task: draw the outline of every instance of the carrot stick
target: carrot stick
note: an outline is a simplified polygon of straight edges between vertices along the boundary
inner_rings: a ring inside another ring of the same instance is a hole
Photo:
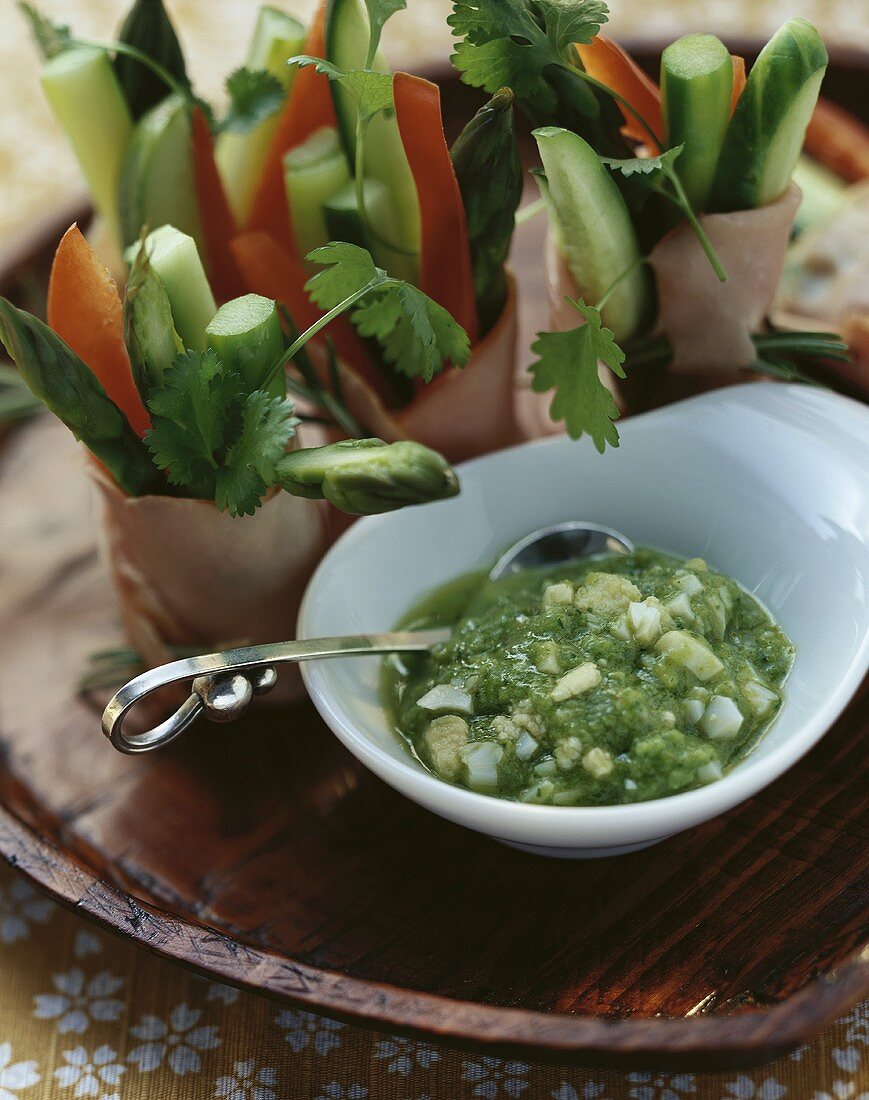
[[[140,438],[150,426],[150,418],[134,383],[130,362],[123,335],[123,310],[116,284],[74,223],[62,237],[54,257],[49,281],[47,307],[47,323],[72,349],[100,381],[108,396],[124,414]]]
[[[599,34],[589,44],[577,44],[576,48],[585,71],[591,76],[619,95],[638,111],[658,137],[663,133],[659,87],[617,43]],[[622,132],[626,137],[647,145],[651,144],[651,137],[634,115],[619,103],[625,122]],[[653,152],[658,153],[662,147],[659,139]]]
[[[744,58],[738,55],[731,55],[733,70],[733,82],[730,109],[731,118],[737,103],[744,89],[746,81],[746,74]]]
[[[286,153],[300,144],[320,127],[337,125],[329,79],[316,71],[312,66],[296,71],[288,96],[280,113],[259,184],[254,194],[250,215],[245,230],[270,233],[282,248],[289,249],[293,244],[293,234],[285,191],[283,158]],[[316,13],[305,44],[304,53],[320,57],[325,55],[325,16],[326,4],[323,0]]]
[[[463,202],[444,133],[439,88],[425,79],[397,71],[393,83],[396,117],[405,151],[416,184],[420,208],[421,226],[420,289],[446,309],[468,333],[472,341],[476,340],[478,327],[472,270]]]
[[[236,231],[235,223],[214,158],[213,140],[205,115],[199,107],[194,107],[192,122],[193,157],[196,195],[206,254],[204,258],[213,292],[219,304],[244,293],[244,284],[230,248],[230,242]]]
[[[869,177],[869,133],[861,120],[827,99],[820,98],[815,108],[806,133],[805,151],[849,182],[856,182]]]
[[[296,326],[303,331],[320,318],[321,313],[305,292],[304,285],[310,275],[299,258],[281,247],[269,234],[252,231],[235,237],[231,244],[234,256],[250,290],[281,302],[286,306]],[[337,318],[329,325],[328,332],[333,341],[339,358],[382,397],[386,395],[383,376],[372,362],[367,350],[347,319],[343,316]]]

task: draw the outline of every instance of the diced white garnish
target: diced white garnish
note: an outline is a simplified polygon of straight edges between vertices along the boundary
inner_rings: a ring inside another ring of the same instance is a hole
[[[564,674],[557,682],[551,692],[551,697],[557,702],[561,702],[573,697],[580,695],[597,686],[601,681],[601,675],[597,666],[591,662],[585,662]]]
[[[563,770],[567,770],[575,765],[579,760],[582,750],[582,745],[580,739],[574,736],[570,736],[560,741],[557,745],[555,751],[555,761],[559,769]]]
[[[743,717],[735,702],[729,697],[716,695],[712,697],[705,709],[700,722],[700,727],[706,735],[715,740],[730,740],[736,737],[743,722]]]
[[[723,637],[726,631],[727,623],[727,613],[723,602],[718,594],[714,594],[709,598],[708,603],[712,620],[711,624],[713,636],[719,638]]]
[[[421,709],[432,711],[448,711],[469,714],[473,714],[473,701],[471,696],[465,691],[453,685],[443,684],[435,686],[418,699],[417,704]]]
[[[439,776],[451,780],[457,778],[462,766],[461,749],[467,745],[469,734],[469,727],[466,721],[457,715],[446,715],[433,720],[429,725],[424,737],[432,766]]]
[[[661,635],[661,614],[659,609],[648,602],[631,602],[628,608],[627,621],[637,641],[642,645],[649,645]]]
[[[723,777],[723,771],[720,763],[716,760],[712,760],[701,766],[697,772],[697,778],[700,783],[710,783],[718,780]]]
[[[613,769],[613,763],[611,755],[604,750],[598,747],[594,747],[585,754],[582,760],[582,767],[595,778],[602,778],[610,774]]]
[[[779,696],[758,681],[751,681],[745,685],[744,692],[747,701],[756,715],[763,716],[769,711],[778,700]]]
[[[684,711],[689,722],[696,725],[702,717],[704,710],[704,703],[698,699],[689,699],[684,702]]]
[[[620,640],[625,641],[630,641],[632,636],[628,624],[626,615],[618,618],[611,626],[611,631],[614,636]]]
[[[708,565],[704,559],[695,557],[685,562],[685,567],[696,572],[704,572],[708,571]]]
[[[688,596],[685,592],[680,592],[677,596],[669,600],[665,605],[670,614],[676,618],[688,622],[692,622],[696,618]]]
[[[540,776],[551,776],[557,773],[557,765],[554,758],[548,758],[535,765],[533,769],[535,773]]]
[[[655,645],[655,650],[666,654],[670,659],[686,668],[702,681],[708,680],[722,671],[724,666],[707,645],[699,639],[685,632],[673,630],[663,635]]]
[[[523,791],[519,797],[521,801],[535,803],[548,803],[551,799],[555,788],[551,780],[545,779],[539,783],[532,786]]]
[[[624,780],[624,788],[627,790],[637,790],[637,783],[629,778]]]
[[[503,755],[503,747],[493,742],[479,742],[465,746],[460,751],[460,755],[466,765],[468,784],[476,789],[491,789],[497,785],[498,777],[498,765]]]
[[[530,759],[538,747],[538,742],[526,731],[523,732],[516,744],[516,756],[523,761]]]
[[[572,604],[574,599],[575,589],[573,585],[567,582],[562,582],[549,585],[544,589],[542,600],[543,609],[548,609],[560,605]]]
[[[559,675],[561,670],[558,658],[558,651],[555,642],[550,640],[540,644],[537,651],[537,655],[535,663],[538,670],[546,674]]]
[[[638,588],[627,578],[618,574],[594,572],[588,574],[583,584],[576,591],[574,603],[578,609],[600,614],[613,614],[627,609],[627,605],[633,600],[640,601],[642,596]]]
[[[676,718],[672,711],[665,710],[661,714],[661,721],[664,726],[668,728],[673,728],[676,723]]]
[[[676,579],[676,582],[683,592],[690,596],[695,595],[702,591],[703,585],[701,581],[692,573],[687,573],[679,575]]]
[[[581,793],[578,788],[573,788],[560,791],[552,795],[551,801],[555,805],[575,805],[579,798]]]

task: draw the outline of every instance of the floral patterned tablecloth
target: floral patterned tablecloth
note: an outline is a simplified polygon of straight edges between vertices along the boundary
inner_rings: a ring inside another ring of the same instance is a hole
[[[0,1100],[145,1100],[149,1098],[247,1100],[613,1100],[869,1100],[869,1004],[839,1020],[814,1043],[761,1070],[710,1075],[602,1072],[546,1067],[452,1052],[445,1048],[367,1031],[290,1009],[202,979],[99,931],[35,892],[24,880],[0,869]],[[21,18],[9,0],[0,6],[0,95],[8,109],[0,113],[0,249],[11,247],[20,228],[71,197],[81,187],[76,166],[39,93],[36,61]],[[869,3],[862,0],[612,0],[614,33],[633,38],[655,39],[701,28],[723,34],[767,34],[786,16],[797,12],[816,20],[829,42],[869,46]],[[190,51],[195,79],[205,95],[219,95],[221,77],[241,54],[254,7],[251,0],[167,0]],[[421,68],[445,55],[450,42],[442,21],[446,0],[410,0],[409,10],[392,32],[391,50],[409,67]],[[42,7],[85,34],[108,36],[127,0],[43,0]],[[303,14],[313,0],[287,0],[286,7]]]
[[[537,1065],[452,1051],[445,1047],[374,1032],[292,1009],[197,976],[98,929],[35,891],[24,879],[3,868],[0,879],[0,1100],[205,1100],[212,1097],[222,1100],[869,1100],[869,1003],[857,1008],[828,1029],[817,1041],[762,1069],[709,1074],[601,1071]]]

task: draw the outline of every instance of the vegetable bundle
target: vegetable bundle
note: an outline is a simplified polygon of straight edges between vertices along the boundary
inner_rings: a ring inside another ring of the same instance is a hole
[[[599,363],[621,379],[627,367],[670,362],[681,370],[748,367],[780,376],[798,376],[794,361],[800,357],[842,358],[847,350],[833,335],[812,333],[763,333],[799,196],[789,185],[826,68],[827,54],[815,29],[804,19],[791,19],[770,39],[746,78],[744,63],[712,35],[689,35],[668,46],[662,56],[659,88],[618,45],[599,34],[608,14],[601,0],[498,0],[482,5],[473,0],[455,0],[450,23],[458,39],[453,61],[465,82],[490,91],[508,84],[532,123],[543,167],[536,174],[550,217],[551,239],[547,261],[553,324],[559,331],[541,334],[533,349],[540,358],[532,367],[537,392],[555,391],[550,413],[575,437],[589,431],[598,449],[617,444],[617,404],[599,375]]]
[[[299,331],[312,327],[329,295],[306,291],[314,269],[307,255],[342,242],[348,249],[330,254],[344,271],[355,262],[350,244],[369,253],[376,267],[407,287],[403,293],[378,292],[329,326],[338,365],[329,375],[322,369],[323,343],[316,338],[314,362],[324,393],[316,414],[335,423],[335,378],[348,374],[351,399],[388,439],[414,437],[438,446],[438,427],[423,411],[434,374],[445,372],[439,383],[462,388],[458,374],[443,368],[470,365],[469,371],[497,373],[486,361],[495,358],[501,386],[512,385],[513,306],[505,264],[521,189],[511,92],[503,91],[469,123],[451,156],[444,134],[438,87],[415,76],[389,72],[378,47],[385,22],[406,4],[401,0],[325,0],[309,29],[277,8],[261,7],[244,66],[227,77],[228,108],[219,120],[191,87],[180,45],[160,0],[136,0],[114,44],[86,43],[24,5],[46,59],[41,84],[72,145],[117,252],[128,258],[143,229],[168,225],[192,238],[217,306],[250,291],[279,302]],[[441,308],[467,333],[467,341],[443,337],[431,307],[420,310],[421,295]],[[469,417],[463,438],[449,457],[461,457],[488,444]],[[512,420],[492,427],[490,446],[510,438]]]

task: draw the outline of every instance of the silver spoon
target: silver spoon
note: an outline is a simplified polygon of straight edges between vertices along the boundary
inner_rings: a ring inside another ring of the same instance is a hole
[[[102,716],[102,730],[116,749],[128,755],[151,751],[174,740],[202,714],[213,722],[230,722],[242,716],[254,695],[267,694],[277,683],[276,665],[320,658],[426,651],[436,644],[450,639],[450,628],[425,631],[395,632],[274,643],[240,648],[177,660],[147,671],[132,679],[111,698]],[[622,535],[605,527],[580,521],[570,521],[537,530],[515,543],[495,564],[488,577],[493,580],[534,567],[554,567],[583,558],[611,553],[630,553],[635,547]],[[192,693],[179,709],[159,725],[140,733],[125,733],[124,720],[135,705],[156,690],[192,679]]]

